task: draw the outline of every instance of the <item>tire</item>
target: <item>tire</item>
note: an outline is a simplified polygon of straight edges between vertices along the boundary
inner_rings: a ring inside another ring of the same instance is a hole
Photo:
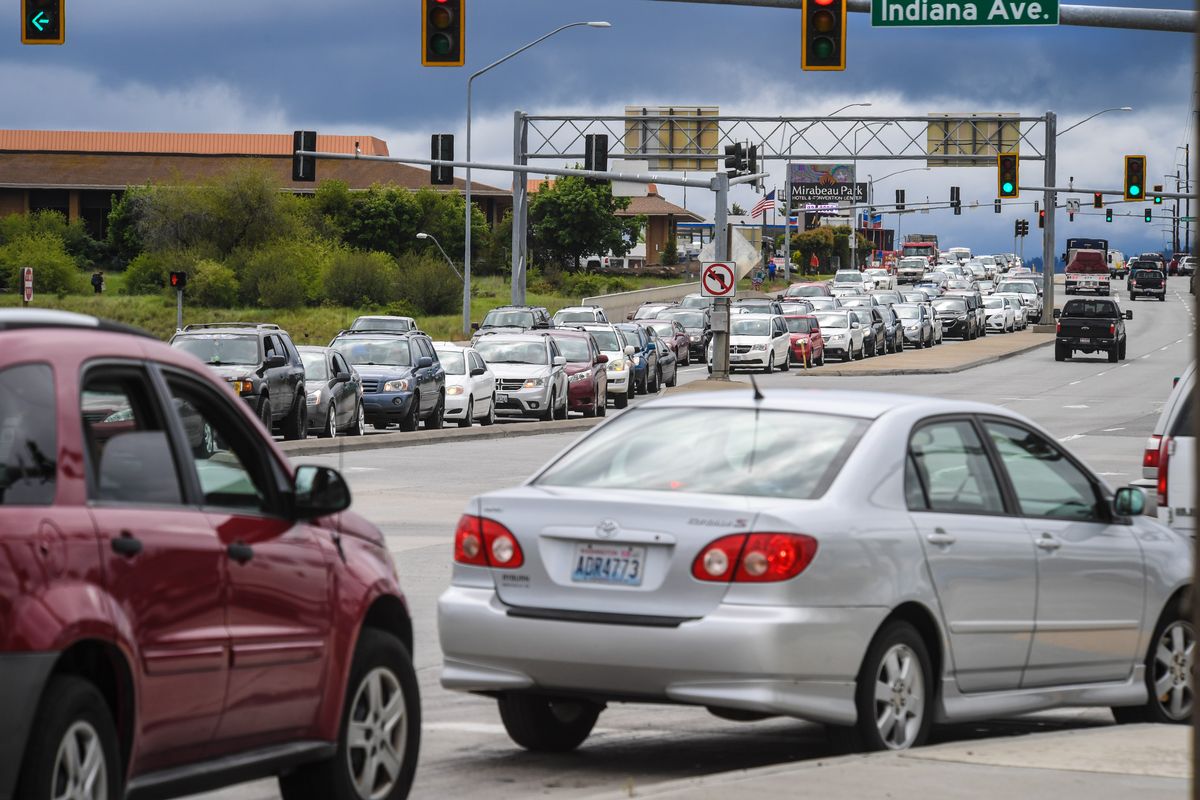
[[[596,411],[596,415],[599,417],[606,417],[607,413],[607,385],[606,382],[602,384],[601,394]]]
[[[1158,300],[1161,302],[1165,302],[1165,294],[1158,296]]]
[[[84,679],[69,675],[59,675],[51,678],[44,691],[28,741],[15,797],[46,798],[62,796],[65,791],[78,786],[86,776],[79,774],[91,759],[92,766],[88,771],[98,780],[102,779],[108,798],[114,800],[123,796],[122,778],[124,770],[120,760],[117,732],[106,702],[96,687]],[[77,769],[66,763],[68,741],[79,758]],[[80,744],[84,746],[83,754],[79,752]],[[63,787],[63,778],[70,782]],[[90,797],[100,797],[95,791]]]
[[[623,409],[627,407],[629,403],[629,397],[627,393],[623,392],[614,397],[614,406],[618,409]]]
[[[672,373],[670,380],[665,382],[665,386],[668,388],[672,388],[677,386],[678,378],[678,366],[677,364]],[[785,366],[784,371],[788,370]]]
[[[439,394],[439,398],[433,410],[428,418],[424,422],[424,426],[426,430],[438,430],[443,428],[444,424],[445,400],[444,395]]]
[[[335,408],[333,403],[331,403],[324,425],[318,435],[318,438],[335,438],[337,433]]]
[[[568,419],[569,413],[569,401],[567,396],[565,393],[561,404],[561,408],[554,408],[554,419],[560,420],[564,420]]]
[[[775,363],[774,354],[772,351],[769,356],[767,367],[765,369],[765,374],[773,374],[775,371]]]
[[[1069,358],[1069,354],[1065,348],[1057,344],[1055,346],[1055,362],[1062,362]]]
[[[416,431],[419,423],[419,417],[420,397],[419,393],[414,393],[408,413],[403,416],[399,423],[400,430],[404,432],[411,432]]]
[[[648,366],[646,376],[640,384],[638,382],[635,374],[633,377],[633,386],[634,384],[633,393],[634,395],[647,393],[647,386],[649,377],[648,372]]]
[[[1119,360],[1126,360],[1127,341],[1122,341],[1119,346],[1119,351],[1118,356]]]
[[[1134,292],[1130,292],[1130,293],[1129,297],[1131,302],[1136,301],[1138,295]]]
[[[487,416],[480,420],[480,425],[485,427],[493,425],[496,420],[495,407],[496,403],[495,396],[493,393],[489,407],[489,411]]]
[[[789,372],[791,367],[791,361],[790,357],[785,359],[780,367],[780,371],[785,372]]]
[[[1190,622],[1182,618],[1176,608],[1165,614],[1157,627],[1149,647],[1145,662],[1145,676],[1148,695],[1148,702],[1142,706],[1113,708],[1112,713],[1117,722],[1124,724],[1137,723],[1186,724],[1190,721],[1191,709],[1194,698],[1194,688],[1191,684],[1192,678],[1186,657],[1177,662],[1178,641],[1174,632],[1177,627],[1180,631],[1185,644],[1195,642],[1195,632]],[[1163,662],[1157,658],[1160,647],[1165,647],[1170,660]],[[1182,709],[1173,705],[1177,696],[1184,702]],[[1164,690],[1161,694],[1156,686],[1161,680]]]
[[[273,435],[273,422],[272,413],[269,396],[263,395],[260,401],[258,413],[259,418],[269,435]]]
[[[473,397],[468,402],[465,416],[463,420],[458,422],[457,424],[459,428],[469,428],[473,425],[474,406]]]
[[[372,628],[364,628],[361,633],[350,672],[335,757],[299,767],[278,778],[282,800],[368,800],[357,790],[354,772],[372,770],[374,779],[383,778],[391,784],[379,797],[388,800],[401,800],[408,796],[415,774],[420,742],[420,698],[416,676],[407,650],[397,638]],[[381,759],[370,759],[370,743],[382,743],[380,750],[399,760],[393,776]],[[365,744],[351,745],[351,730],[357,731]]]
[[[290,412],[283,425],[283,432],[285,440],[289,441],[304,440],[307,436],[307,405],[305,401],[303,387],[296,396],[293,410]]]
[[[656,365],[654,376],[654,382],[651,386],[648,382],[647,387],[647,394],[657,394],[661,389],[662,379],[660,366]],[[649,381],[649,373],[646,380]]]
[[[908,622],[896,621],[887,625],[877,634],[868,651],[858,678],[855,695],[858,723],[853,727],[839,732],[849,745],[860,751],[903,750],[922,745],[927,738],[933,722],[934,697],[936,685],[927,649],[917,630]],[[903,721],[903,728],[896,723],[897,718]]]
[[[349,431],[349,436],[362,436],[365,432],[365,413],[361,402],[357,404],[354,420]]]
[[[600,406],[599,392],[598,390],[594,393],[592,405],[584,408],[582,413],[585,418],[593,418],[597,415],[597,411]]]
[[[557,399],[556,393],[552,391],[548,405],[542,412],[536,415],[536,418],[541,421],[549,421],[553,420],[556,409]]]
[[[685,351],[683,358],[683,366],[690,366],[691,362],[690,347]]]
[[[824,350],[822,350],[820,358],[814,362],[816,366],[821,367],[825,366],[825,355]]]
[[[1109,364],[1110,363],[1117,363],[1119,359],[1119,345],[1114,343],[1110,348],[1107,354]]]
[[[591,733],[602,707],[587,700],[559,700],[541,696],[504,693],[497,700],[501,719],[508,734],[515,743],[528,750],[536,752],[569,752],[580,746]]]

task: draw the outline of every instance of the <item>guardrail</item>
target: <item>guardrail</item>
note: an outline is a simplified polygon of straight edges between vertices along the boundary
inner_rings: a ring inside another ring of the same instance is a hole
[[[680,300],[688,294],[700,292],[702,286],[699,282],[684,283],[582,298],[582,305],[596,305],[602,307],[611,322],[623,321],[643,303],[656,301],[673,302]]]

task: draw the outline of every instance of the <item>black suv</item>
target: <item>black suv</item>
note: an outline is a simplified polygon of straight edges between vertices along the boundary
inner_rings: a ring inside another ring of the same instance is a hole
[[[552,317],[545,307],[511,305],[495,308],[488,312],[481,323],[473,324],[472,329],[480,333],[499,330],[510,332],[526,332],[532,330],[550,329],[554,327]]]
[[[194,355],[204,362],[220,377],[251,407],[268,431],[273,433],[278,427],[286,440],[304,439],[307,435],[307,409],[304,366],[296,347],[287,332],[273,324],[235,323],[211,323],[187,326],[170,340],[171,346]]]

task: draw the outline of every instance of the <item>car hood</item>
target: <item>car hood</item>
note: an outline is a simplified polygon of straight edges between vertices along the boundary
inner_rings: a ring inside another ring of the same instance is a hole
[[[550,375],[552,368],[546,365],[541,365],[518,363],[493,363],[488,365],[497,378],[512,378],[545,377]]]
[[[568,362],[564,367],[566,374],[573,375],[582,372],[586,372],[591,370],[593,365],[587,362]]]
[[[367,541],[382,547],[386,546],[384,537],[380,529],[360,515],[350,510],[346,510],[335,515],[318,518],[314,523],[334,533],[339,533]]]
[[[413,371],[411,367],[379,365],[353,365],[356,370],[362,379],[369,380],[389,380],[410,377]]]

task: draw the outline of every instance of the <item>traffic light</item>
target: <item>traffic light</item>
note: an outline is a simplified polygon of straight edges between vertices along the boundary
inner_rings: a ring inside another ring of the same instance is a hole
[[[1153,211],[1152,207],[1146,207],[1144,213],[1144,219],[1147,224],[1152,222]]]
[[[803,0],[802,69],[808,71],[839,71],[845,69],[847,16],[846,0]]]
[[[1104,208],[1103,193],[1099,192],[1095,192],[1093,198],[1093,208]]]
[[[899,189],[895,191],[896,203],[896,211],[905,211],[905,190]]]
[[[1020,234],[1022,236],[1027,236],[1029,233],[1029,221],[1024,219],[1020,220],[1021,229]]]
[[[1113,220],[1113,210],[1109,207],[1106,211],[1106,222],[1111,223]]]
[[[951,189],[951,206],[953,209],[955,215],[961,215],[961,202],[960,187],[952,186]]]
[[[1018,237],[1021,236],[1022,227],[1021,220],[1014,220],[1014,237]]]
[[[585,159],[584,170],[604,172],[608,171],[608,134],[587,134],[585,138]]]
[[[465,0],[422,0],[422,65],[432,67],[459,67],[465,63]]]
[[[1162,191],[1163,193],[1163,185],[1153,185],[1154,192],[1153,201],[1155,205],[1161,205],[1163,202]]]
[[[1003,198],[1014,198],[1019,197],[1019,155],[1015,153],[997,155],[998,197]]]
[[[22,43],[33,45],[62,45],[65,40],[65,0],[22,0]]]
[[[747,162],[747,174],[757,174],[759,171],[759,145],[750,145],[748,149]]]
[[[745,144],[741,143],[725,146],[724,151],[725,157],[724,164],[731,177],[746,173],[749,167],[747,148]]]
[[[450,134],[433,134],[431,138],[431,149],[430,160],[445,161],[454,161],[454,136]],[[454,167],[434,165],[430,170],[430,185],[454,185]]]
[[[312,152],[316,150],[317,142],[317,135],[315,131],[294,131],[293,139],[292,180],[296,182],[315,182],[316,178],[315,165],[317,160],[311,156],[301,156],[295,155],[295,151],[305,151]]]
[[[1145,155],[1125,155],[1124,186],[1124,200],[1142,200],[1145,193],[1146,159]]]
[[[1039,216],[1038,221],[1038,225],[1039,229],[1044,229],[1046,222],[1046,213],[1044,209],[1038,212]]]
[[[998,214],[1002,213],[1002,205],[1000,199],[996,199],[994,202],[994,213]]]
[[[169,274],[169,280],[171,288],[181,292],[186,287],[188,274],[186,271],[171,271]]]

